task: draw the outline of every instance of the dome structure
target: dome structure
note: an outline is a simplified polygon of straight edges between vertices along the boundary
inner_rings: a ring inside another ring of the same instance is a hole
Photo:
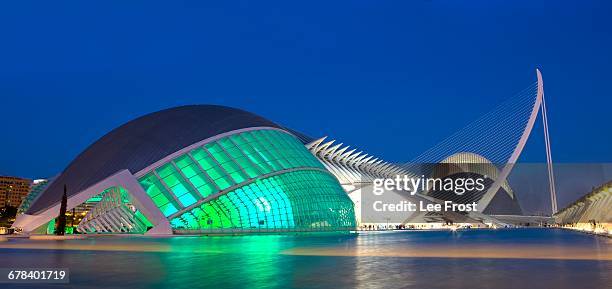
[[[133,120],[113,130],[92,144],[71,162],[68,166],[29,209],[26,213],[35,213],[47,208],[61,198],[64,184],[68,187],[68,197],[100,181],[121,169],[127,169],[135,173],[168,155],[192,144],[210,137],[234,130],[251,127],[269,127],[280,128],[276,124],[254,114],[238,109],[228,107],[212,105],[190,105],[167,109],[146,115]]]
[[[469,152],[460,152],[447,157],[434,167],[431,177],[443,179],[445,178],[456,179],[475,179],[480,178],[484,179],[484,189],[468,191],[463,194],[459,195],[442,190],[427,192],[427,195],[443,201],[452,201],[456,203],[469,204],[475,201],[486,215],[521,215],[522,211],[516,195],[506,179],[497,191],[488,191],[500,174],[498,167],[486,158],[478,154]],[[485,196],[488,194],[493,194],[490,196]]]
[[[87,148],[70,163],[67,168],[41,191],[18,218],[13,226],[28,232],[40,227],[57,216],[64,186],[68,188],[68,209],[77,208],[80,212],[78,231],[85,233],[129,232],[134,233],[182,233],[228,231],[298,231],[349,230],[355,227],[354,215],[352,203],[335,178],[302,144],[303,136],[252,113],[229,107],[210,105],[191,105],[172,108],[149,114],[128,122],[105,135]]]

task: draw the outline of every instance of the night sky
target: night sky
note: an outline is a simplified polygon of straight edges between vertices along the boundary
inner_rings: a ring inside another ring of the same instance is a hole
[[[4,1],[0,6],[0,174],[45,178],[59,173],[78,153],[107,132],[133,118],[168,107],[189,104],[219,104],[243,108],[314,137],[328,135],[391,161],[408,161],[535,81],[535,68],[543,71],[554,159],[560,162],[612,162],[610,118],[612,109],[612,18],[610,1],[427,1],[264,1],[174,1],[165,4],[152,1],[74,1],[58,2]],[[545,160],[541,126],[536,127],[521,160],[538,163]]]

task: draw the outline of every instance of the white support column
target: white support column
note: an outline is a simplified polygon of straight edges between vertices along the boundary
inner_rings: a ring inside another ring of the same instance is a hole
[[[555,181],[554,176],[554,171],[552,161],[551,149],[547,116],[547,112],[545,98],[544,93],[542,93],[542,101],[541,108],[543,123],[544,135],[546,151],[547,165],[549,182],[549,186],[551,201],[551,207],[553,216],[558,211],[556,195]]]
[[[494,182],[483,196],[478,203],[478,211],[483,212],[507,178],[517,161],[521,153],[534,126],[538,112],[541,108],[543,93],[543,79],[540,71],[536,68],[537,82],[537,93],[533,108],[532,108],[530,116],[519,140],[511,155],[508,159],[505,165]]]

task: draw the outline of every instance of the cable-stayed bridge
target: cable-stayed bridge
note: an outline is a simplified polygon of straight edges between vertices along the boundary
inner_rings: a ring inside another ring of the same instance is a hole
[[[507,180],[523,150],[539,116],[544,128],[544,137],[551,208],[551,214],[557,213],[557,205],[545,99],[542,73],[536,69],[536,81],[479,118],[448,137],[410,161],[400,164],[393,164],[359,150],[325,137],[306,143],[306,147],[335,175],[359,208],[361,190],[377,178],[392,178],[398,175],[407,175],[415,177],[436,175],[449,177],[471,175],[479,175],[488,177],[486,190],[478,194],[466,194],[459,196],[430,191],[421,191],[407,198],[433,203],[438,203],[448,200],[455,202],[477,202],[479,211],[459,216],[443,216],[452,221],[474,221],[504,225],[509,216],[517,216],[522,215],[516,196],[510,187]],[[427,221],[426,217],[416,214],[406,219],[404,223]],[[358,216],[359,220],[365,216]]]

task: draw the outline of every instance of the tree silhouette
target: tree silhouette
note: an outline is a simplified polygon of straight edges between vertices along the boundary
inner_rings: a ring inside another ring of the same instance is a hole
[[[56,220],[56,227],[55,234],[58,235],[64,235],[65,233],[66,221],[67,199],[67,188],[65,184],[64,187],[64,191],[63,193],[61,202],[59,215]]]

